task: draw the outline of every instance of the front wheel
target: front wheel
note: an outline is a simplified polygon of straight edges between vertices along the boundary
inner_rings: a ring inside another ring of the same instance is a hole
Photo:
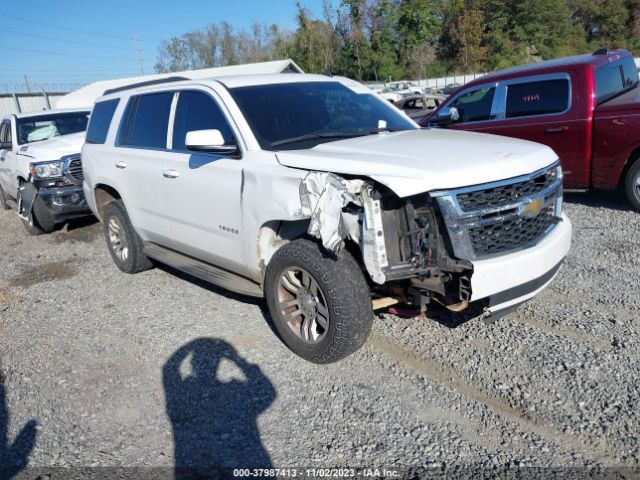
[[[640,211],[640,159],[637,159],[628,172],[625,181],[625,192],[628,200],[636,211]]]
[[[281,339],[294,353],[311,362],[321,364],[331,363],[344,358],[356,351],[364,344],[371,330],[373,317],[370,292],[366,281],[357,263],[349,253],[344,249],[334,257],[328,255],[314,242],[307,240],[296,240],[280,248],[270,261],[266,271],[265,290],[269,310],[275,327]]]
[[[135,231],[131,223],[123,203],[120,199],[108,204],[105,208],[103,216],[103,227],[108,249],[114,262],[119,269],[126,273],[136,273],[153,268],[153,263],[143,254],[143,243]]]

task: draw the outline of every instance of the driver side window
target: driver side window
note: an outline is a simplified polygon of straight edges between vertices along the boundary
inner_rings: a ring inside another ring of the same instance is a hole
[[[458,110],[460,117],[459,123],[483,121],[492,119],[491,113],[493,101],[495,93],[495,87],[484,87],[477,89],[471,90],[464,93],[453,101],[449,106],[454,107]]]
[[[173,150],[186,150],[185,141],[187,132],[197,130],[201,130],[216,129],[220,131],[224,139],[226,145],[236,145],[237,143],[232,130],[224,114],[214,99],[206,93],[197,91],[181,91],[179,94],[178,102],[175,114],[173,137]]]

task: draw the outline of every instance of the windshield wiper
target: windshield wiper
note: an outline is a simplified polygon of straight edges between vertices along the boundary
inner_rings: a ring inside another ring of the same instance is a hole
[[[275,147],[288,144],[313,140],[320,139],[343,139],[352,138],[371,135],[383,132],[392,132],[397,131],[386,127],[384,127],[362,132],[340,133],[341,132],[331,133],[316,133],[303,135],[280,140],[275,142],[271,142],[271,146]]]
[[[322,139],[338,139],[351,138],[364,135],[368,133],[325,133],[327,134],[319,133],[309,134],[289,138],[273,142],[271,142],[272,147],[279,146],[294,143],[307,141],[311,140]]]

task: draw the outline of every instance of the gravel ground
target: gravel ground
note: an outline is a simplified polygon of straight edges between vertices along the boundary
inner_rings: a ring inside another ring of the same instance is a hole
[[[640,216],[608,194],[568,196],[566,209],[575,226],[573,249],[553,285],[516,312],[489,326],[476,319],[451,329],[450,319],[435,311],[428,318],[404,319],[385,313],[376,320],[370,340],[362,350],[342,362],[328,366],[309,365],[288,351],[270,331],[262,304],[203,284],[163,268],[131,276],[117,270],[107,253],[99,224],[76,224],[45,237],[28,237],[15,213],[0,211],[0,393],[3,385],[9,414],[8,444],[27,426],[10,453],[0,425],[0,454],[18,463],[35,440],[29,458],[30,466],[144,466],[167,467],[196,464],[204,453],[222,458],[230,466],[252,466],[271,462],[275,467],[387,466],[391,467],[482,468],[484,473],[500,466],[638,466],[640,459],[639,423],[640,365],[639,342]]]

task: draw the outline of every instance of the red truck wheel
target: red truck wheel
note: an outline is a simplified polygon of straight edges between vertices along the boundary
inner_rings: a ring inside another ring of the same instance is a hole
[[[640,211],[640,159],[637,159],[628,172],[625,181],[625,189],[626,195],[629,201],[632,205],[635,210]]]

